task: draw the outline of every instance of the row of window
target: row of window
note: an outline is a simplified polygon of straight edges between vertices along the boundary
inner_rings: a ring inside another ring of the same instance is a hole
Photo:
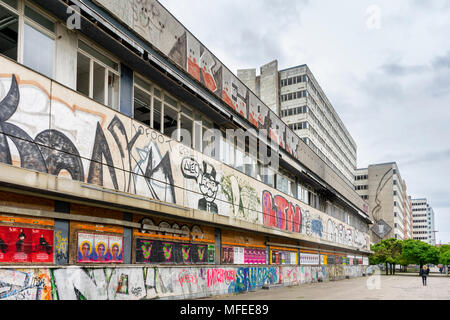
[[[302,90],[304,91],[300,91],[286,94],[281,95],[281,100],[282,102],[289,101],[293,100],[307,97],[307,92],[306,90]]]
[[[308,129],[309,127],[309,125],[307,121],[305,121],[303,122],[291,124],[288,127],[292,130],[294,131],[299,130]]]
[[[369,198],[369,196],[367,195],[361,195],[361,198],[364,200],[368,200]]]
[[[340,122],[336,119],[336,117],[333,112],[332,113],[330,109],[320,93],[319,92],[315,87],[311,80],[308,83],[309,88],[312,89],[313,92],[318,99],[319,99],[323,106],[326,106],[326,108],[328,112],[332,118],[334,123],[338,125],[342,135],[346,137],[347,143],[342,142],[345,145],[349,145],[353,150],[355,154],[356,152],[356,147],[350,140],[345,133],[345,131],[342,126]],[[337,136],[341,137],[338,135],[337,135]]]
[[[326,117],[324,113],[317,103],[312,97],[311,95],[308,95],[308,103],[312,105],[315,108],[310,108],[315,110],[319,113],[321,117],[321,121],[318,121],[319,125],[329,138],[335,145],[335,146],[338,150],[345,149],[348,154],[350,155],[353,160],[353,162],[356,162],[356,154],[355,152],[351,152],[350,149],[347,144],[345,144],[343,140],[339,135],[335,128],[335,126],[332,126],[330,120]],[[336,139],[339,139],[341,143],[341,147],[340,145],[339,147],[335,140],[330,133],[332,132],[335,135]],[[328,125],[328,129],[325,129],[322,123],[326,123]],[[352,161],[349,162],[352,163]],[[313,113],[312,111],[311,114]]]
[[[19,2],[16,0],[9,0],[0,2],[0,54],[4,55],[25,65],[49,77],[53,77],[54,72],[55,44],[55,37],[56,25],[55,21],[50,18],[33,5],[27,2]],[[19,39],[23,39],[21,40],[19,46]]]
[[[368,190],[368,185],[362,185],[360,186],[355,186],[355,190]]]
[[[353,172],[348,169],[353,167],[352,162],[342,148],[336,142],[334,138],[330,135],[329,130],[327,130],[315,115],[313,111],[310,108],[308,114],[312,118],[314,123],[319,127],[324,135],[326,135],[330,142],[334,144],[335,149],[340,153],[341,157],[337,156],[335,152],[331,148],[329,144],[325,142],[321,135],[320,136],[311,125],[311,130],[316,137],[328,151],[331,154],[333,154],[335,161],[339,162],[342,167],[342,171],[346,171],[347,174],[351,177],[353,176]],[[341,158],[346,159],[347,165],[342,162]],[[342,146],[345,146],[342,141]],[[352,178],[346,178],[349,180]],[[322,111],[319,109],[320,113]],[[348,153],[350,151],[347,149]]]
[[[281,110],[281,116],[282,118],[285,117],[300,114],[304,114],[308,113],[308,107],[306,106],[301,106],[303,107],[299,107],[283,110]]]
[[[302,76],[297,76],[288,78],[286,79],[282,79],[280,82],[280,86],[282,87],[290,85],[308,81],[308,76],[306,75],[300,75]]]
[[[355,176],[355,180],[357,181],[362,180],[366,180],[368,179],[368,175],[357,175],[359,176]]]

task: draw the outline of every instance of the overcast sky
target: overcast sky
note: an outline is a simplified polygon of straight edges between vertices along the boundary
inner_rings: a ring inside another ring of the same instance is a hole
[[[307,64],[357,144],[358,150],[358,167],[366,167],[370,164],[397,162],[402,178],[406,180],[409,195],[415,198],[427,198],[436,213],[437,242],[450,243],[450,15],[450,1],[443,0],[377,1],[355,0],[351,1],[319,0],[216,0],[208,2],[204,0],[159,0],[168,10],[235,74],[237,69],[257,68],[277,58],[280,69]]]

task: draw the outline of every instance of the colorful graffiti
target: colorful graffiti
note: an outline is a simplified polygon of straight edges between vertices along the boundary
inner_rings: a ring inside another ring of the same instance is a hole
[[[367,266],[324,266],[318,267],[308,266],[280,267],[140,267],[106,268],[84,268],[78,267],[50,269],[0,269],[0,300],[126,300],[165,299],[169,298],[186,299],[250,291],[260,289],[265,285],[280,284],[289,286],[320,281],[329,281],[343,279],[347,276],[352,277],[359,277],[367,273]]]
[[[0,78],[0,91],[3,97],[0,103],[0,162],[24,168],[101,186],[106,188],[222,215],[287,231],[325,239],[332,239],[334,243],[347,244],[357,236],[358,246],[362,244],[362,238],[354,230],[348,232],[349,227],[330,219],[324,231],[325,215],[312,208],[302,208],[297,200],[282,194],[260,182],[251,183],[246,175],[225,165],[220,162],[190,149],[186,152],[186,146],[111,110],[103,107],[52,82],[43,87],[33,80],[22,80],[16,74]],[[20,73],[18,65],[4,65]],[[70,97],[70,104],[56,96]],[[84,104],[89,104],[89,108],[80,107]],[[5,244],[0,243],[3,249]]]
[[[302,212],[301,208],[293,203],[289,202],[282,196],[278,195],[273,197],[270,191],[264,191],[262,197],[263,214],[264,220],[264,225],[290,231],[299,233],[300,231]]]

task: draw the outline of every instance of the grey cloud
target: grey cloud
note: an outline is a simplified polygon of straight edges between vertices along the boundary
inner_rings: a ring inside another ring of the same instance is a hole
[[[409,66],[398,64],[393,63],[391,64],[386,64],[381,66],[381,70],[385,73],[394,76],[403,76],[415,74],[419,74],[429,69],[427,66],[415,65],[417,66]]]

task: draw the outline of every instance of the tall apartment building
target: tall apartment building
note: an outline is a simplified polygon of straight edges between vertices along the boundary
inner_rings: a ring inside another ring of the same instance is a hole
[[[421,240],[428,243],[432,245],[436,245],[435,231],[434,211],[428,202],[426,198],[420,198],[418,199],[412,199],[413,223],[413,235],[414,239]]]
[[[346,275],[361,276],[367,272],[370,249],[369,226],[371,222],[366,204],[349,184],[308,147],[303,140],[272,111],[277,102],[265,96],[272,106],[267,106],[250,90],[208,49],[157,1],[89,0],[70,1],[54,0],[0,0],[0,276],[2,284],[0,299],[115,299],[194,298],[258,289],[267,284],[293,285],[306,282],[344,279]],[[222,134],[228,129],[244,133],[257,140],[258,150],[268,149],[279,164],[267,163],[265,155],[252,153],[249,144],[240,144]],[[260,88],[277,87],[279,82],[269,78],[260,82]],[[252,135],[256,132],[270,132],[271,144],[263,137]],[[81,16],[68,4],[77,3]],[[214,127],[214,141],[208,135]],[[342,143],[351,147],[351,139]]]
[[[355,170],[357,166],[357,147],[355,142],[326,96],[307,65],[302,65],[277,71],[278,62],[276,60],[260,68],[260,76],[256,76],[256,69],[243,69],[237,71],[238,77],[266,103],[275,113],[279,112],[281,118],[325,163],[336,171],[351,186],[353,182]]]
[[[404,219],[404,239],[413,239],[413,224],[412,205],[412,201],[411,196],[408,195],[407,192],[406,182],[404,180],[404,184],[403,187],[405,191],[404,196],[404,206],[405,210]]]
[[[361,197],[361,198],[369,203],[369,207],[371,218],[374,222],[371,232],[371,239],[374,244],[383,239],[393,238],[400,239],[404,239],[408,237],[410,232],[404,229],[409,227],[408,221],[409,211],[406,192],[406,183],[401,177],[397,164],[395,162],[390,163],[371,165],[367,168],[357,169],[355,176],[355,189]]]

